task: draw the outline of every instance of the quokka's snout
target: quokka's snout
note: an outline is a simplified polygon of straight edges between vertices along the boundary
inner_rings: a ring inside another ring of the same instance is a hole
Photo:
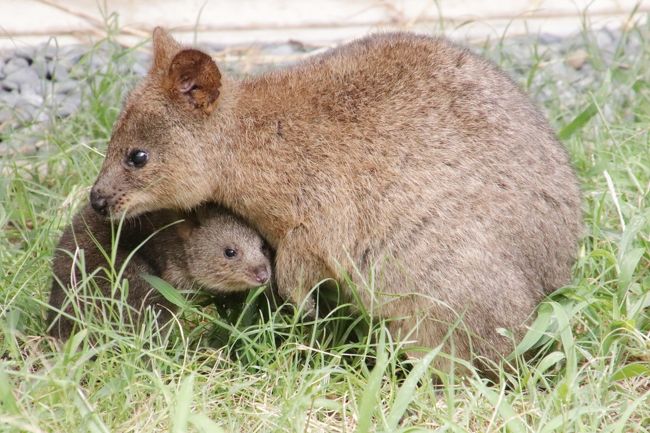
[[[135,189],[130,183],[129,179],[125,176],[124,169],[120,164],[111,164],[111,167],[103,167],[98,176],[90,191],[89,198],[90,205],[93,210],[102,216],[120,216],[114,211],[125,202],[125,195],[134,193]],[[103,166],[107,165],[106,158]],[[111,156],[107,154],[107,159]]]
[[[101,189],[96,187],[92,187],[90,194],[90,202],[92,207],[95,211],[101,215],[106,215],[107,213],[108,201],[106,197],[102,193]]]

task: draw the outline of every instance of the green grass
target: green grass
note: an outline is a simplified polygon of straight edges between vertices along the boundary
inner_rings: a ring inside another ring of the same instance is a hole
[[[585,35],[585,43],[600,77],[587,92],[567,101],[548,62],[540,47],[532,47],[528,64],[516,77],[535,96],[544,90],[553,96],[542,107],[567,146],[583,185],[586,231],[572,281],[540,308],[540,315],[519,348],[540,347],[539,356],[526,361],[514,355],[515,371],[502,370],[496,385],[474,374],[464,381],[429,366],[435,351],[414,365],[399,356],[399,343],[392,341],[381,324],[347,318],[345,305],[316,322],[300,322],[297,314],[274,312],[259,316],[256,311],[266,305],[258,298],[240,314],[210,306],[203,309],[178,299],[183,311],[168,333],[151,326],[136,331],[95,321],[61,348],[44,335],[44,320],[50,281],[50,259],[60,233],[93,183],[123,95],[133,81],[113,67],[130,58],[114,47],[112,64],[106,72],[88,76],[84,91],[85,108],[72,118],[53,122],[44,132],[46,150],[34,156],[18,156],[2,159],[0,187],[0,431],[57,432],[355,432],[650,432],[650,111],[650,29],[644,25],[628,31],[643,42],[636,53],[618,49],[611,64],[603,60],[595,42]],[[507,69],[515,72],[522,66],[499,43],[484,48]],[[25,131],[1,131],[3,141],[21,144]],[[438,386],[427,378],[437,376]]]

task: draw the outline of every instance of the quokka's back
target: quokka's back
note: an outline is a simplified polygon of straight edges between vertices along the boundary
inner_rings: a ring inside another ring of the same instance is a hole
[[[503,266],[513,268],[536,298],[567,283],[582,225],[579,188],[566,151],[557,140],[546,119],[517,85],[492,63],[445,40],[399,33],[377,35],[357,41],[295,66],[246,81],[235,110],[240,130],[250,132],[249,119],[267,119],[261,123],[281,137],[273,139],[258,126],[256,135],[246,134],[247,147],[257,145],[265,149],[260,165],[274,167],[278,174],[263,175],[256,184],[270,196],[276,191],[291,192],[305,201],[304,209],[325,201],[331,211],[341,217],[344,242],[355,260],[349,265],[370,265],[387,256],[409,256],[409,263],[436,260],[438,269],[449,276],[458,268],[460,281],[479,263],[471,257],[480,256],[497,269],[485,273],[474,285],[495,284],[505,277]],[[272,155],[289,147],[293,153],[289,169]],[[268,206],[256,201],[246,212],[265,212]],[[331,226],[323,226],[319,239],[332,237]],[[307,219],[316,220],[324,216],[303,211]],[[433,269],[418,279],[426,285]],[[345,262],[344,253],[328,252]],[[458,263],[455,256],[465,256],[464,263]]]

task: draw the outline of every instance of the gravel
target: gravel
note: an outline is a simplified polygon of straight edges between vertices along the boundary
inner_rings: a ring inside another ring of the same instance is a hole
[[[83,108],[84,90],[88,88],[89,77],[97,77],[110,69],[131,83],[146,73],[150,63],[150,54],[137,51],[125,52],[107,42],[92,49],[84,46],[59,47],[52,44],[25,48],[10,52],[0,53],[0,156],[17,152],[34,153],[39,146],[25,146],[25,140],[14,146],[2,137],[7,131],[18,129],[40,130],[53,121],[71,116]],[[530,93],[540,103],[559,98],[577,99],[603,81],[602,66],[612,64],[617,47],[624,41],[624,51],[631,59],[641,46],[641,35],[630,31],[623,40],[621,31],[603,29],[585,35],[581,34],[569,37],[560,37],[550,34],[505,39],[501,44],[477,49],[501,64],[508,72],[521,82],[530,81]],[[226,62],[220,63],[228,72],[243,73],[258,73],[285,62],[283,58],[293,59],[318,47],[307,47],[295,40],[282,44],[266,44],[256,47],[252,56],[267,60],[255,63],[246,60],[251,54],[251,50],[229,51]],[[207,46],[208,51],[217,52],[227,48],[219,46]],[[593,58],[589,47],[598,46],[598,58]],[[111,53],[121,53],[118,60],[111,58]],[[530,78],[530,70],[543,71]],[[545,86],[550,76],[555,86]]]

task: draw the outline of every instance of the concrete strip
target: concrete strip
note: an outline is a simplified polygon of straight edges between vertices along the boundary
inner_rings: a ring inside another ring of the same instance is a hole
[[[293,0],[190,0],[186,1],[160,0],[137,2],[130,0],[107,0],[108,10],[101,10],[95,0],[0,0],[0,47],[9,48],[46,41],[51,36],[56,36],[59,43],[80,42],[88,43],[104,36],[106,24],[117,16],[122,32],[119,40],[128,46],[137,43],[158,24],[170,28],[184,41],[192,42],[196,30],[203,42],[225,44],[247,44],[294,39],[309,43],[328,44],[357,37],[372,31],[388,29],[406,29],[445,34],[458,39],[498,38],[504,35],[542,32],[558,34],[574,33],[582,28],[585,14],[592,26],[620,26],[637,6],[640,11],[650,11],[650,0],[505,0],[498,2],[479,0],[438,1],[424,0],[379,1],[375,0],[319,0],[315,1]]]

